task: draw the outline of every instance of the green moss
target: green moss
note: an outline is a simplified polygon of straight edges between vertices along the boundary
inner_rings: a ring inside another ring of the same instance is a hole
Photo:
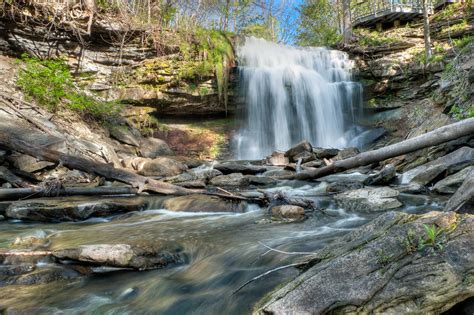
[[[17,84],[29,98],[35,100],[39,105],[43,106],[53,113],[62,107],[74,110],[84,115],[103,122],[113,120],[118,116],[121,108],[118,104],[111,102],[101,102],[92,97],[78,91],[74,86],[71,74],[67,65],[62,59],[50,59],[42,60],[38,58],[23,55],[22,60],[25,66],[18,72]]]
[[[381,33],[374,31],[371,32],[367,30],[363,29],[357,29],[353,32],[359,37],[358,42],[361,46],[368,47],[380,46],[395,43],[400,42],[400,38],[393,36],[385,36]]]

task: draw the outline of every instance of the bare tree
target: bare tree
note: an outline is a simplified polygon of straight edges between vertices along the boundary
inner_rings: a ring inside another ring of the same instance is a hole
[[[429,1],[427,0],[422,0],[423,10],[424,31],[424,38],[425,50],[426,61],[427,63],[431,56],[431,43],[430,34],[429,13]]]
[[[351,19],[350,4],[350,0],[342,0],[342,5],[343,25],[343,31],[344,43],[348,43],[352,37],[352,28]]]

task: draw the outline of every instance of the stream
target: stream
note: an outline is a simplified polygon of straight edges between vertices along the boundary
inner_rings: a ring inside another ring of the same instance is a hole
[[[2,286],[0,301],[0,309],[9,308],[26,312],[73,314],[81,313],[94,314],[242,314],[251,312],[252,306],[268,292],[295,276],[299,272],[294,268],[287,268],[255,281],[233,294],[244,283],[254,277],[276,267],[292,263],[301,257],[268,251],[262,244],[285,251],[312,252],[321,248],[338,237],[364,224],[380,213],[358,213],[337,207],[329,196],[318,196],[319,183],[293,182],[279,182],[279,187],[269,189],[282,190],[293,196],[302,196],[314,200],[319,208],[325,208],[325,214],[317,210],[309,215],[306,221],[298,223],[258,223],[266,217],[266,210],[254,205],[249,205],[246,212],[240,214],[218,213],[178,213],[160,209],[151,202],[148,210],[105,218],[94,218],[83,222],[47,224],[5,221],[0,223],[0,246],[7,249],[18,236],[48,233],[51,249],[88,244],[111,243],[149,243],[170,242],[181,248],[187,257],[185,263],[165,269],[146,271],[110,271],[68,280],[53,281],[46,284]],[[401,194],[399,198],[405,205],[398,210],[413,213],[419,213],[439,209],[438,202],[426,196]],[[47,263],[40,264],[38,268],[51,268]],[[158,204],[161,197],[149,197]]]

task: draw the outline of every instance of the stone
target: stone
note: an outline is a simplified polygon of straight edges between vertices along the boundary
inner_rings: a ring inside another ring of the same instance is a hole
[[[467,213],[474,214],[474,174],[471,172],[465,179],[462,184],[459,188],[448,201],[445,207],[445,211],[456,211],[462,213]]]
[[[288,157],[285,156],[285,152],[277,151],[276,151],[272,153],[272,155],[266,158],[266,163],[267,165],[276,166],[284,166],[288,164],[290,162],[289,161]]]
[[[356,156],[357,155],[361,152],[357,149],[358,148],[352,147],[350,148],[345,148],[339,151],[337,155],[334,158],[334,160],[341,160]]]
[[[416,183],[424,185],[428,185],[430,183],[436,178],[443,173],[450,174],[454,173],[466,167],[474,165],[474,149],[469,147],[462,147],[453,152],[410,170],[406,172],[402,175],[402,183]]]
[[[63,198],[50,198],[32,199],[14,202],[5,210],[5,216],[9,218],[32,221],[48,222],[77,221],[85,220],[91,217],[100,217],[133,211],[139,211],[147,208],[147,201],[143,198],[95,198],[95,199],[80,197],[65,197]]]
[[[263,173],[262,175],[268,177],[274,177],[287,176],[291,176],[295,175],[295,172],[293,171],[282,169],[272,169]]]
[[[334,198],[338,204],[349,210],[366,212],[377,211],[381,211],[398,208],[403,204],[396,198],[399,194],[398,191],[388,187],[368,187],[349,191],[338,194]]]
[[[339,153],[339,149],[331,148],[322,148],[316,147],[312,149],[318,159],[327,159],[332,158],[335,156]]]
[[[130,167],[137,171],[137,173],[144,176],[161,177],[165,177],[178,175],[186,171],[187,167],[182,163],[173,159],[165,157],[158,157],[153,159],[145,158],[136,158],[128,159],[124,161],[126,167]]]
[[[272,185],[276,183],[276,180],[270,177],[262,176],[248,175],[244,176],[249,179],[249,184],[254,185]]]
[[[312,160],[314,161],[307,162],[301,165],[302,168],[318,168],[323,166],[323,161],[319,160]]]
[[[469,297],[474,296],[474,283],[464,280],[471,278],[474,261],[474,216],[440,212],[431,212],[420,215],[416,215],[399,212],[389,212],[378,217],[369,223],[349,233],[305,259],[307,269],[281,288],[277,289],[262,300],[255,308],[255,314],[430,314],[440,314]],[[435,244],[429,243],[424,226],[436,226],[444,231],[437,238]],[[419,247],[420,242],[425,243],[424,248]],[[444,222],[449,223],[447,229]]]
[[[239,173],[249,175],[253,175],[265,172],[267,169],[265,166],[261,166],[253,165],[245,163],[246,164],[234,162],[228,162],[226,163],[220,163],[213,166],[213,168],[218,170],[222,172],[224,174]]]
[[[249,178],[245,177],[243,174],[239,173],[232,173],[232,174],[216,176],[210,180],[210,184],[216,186],[248,186],[250,182]]]
[[[192,169],[181,174],[174,176],[165,178],[164,181],[175,184],[177,184],[196,181],[200,181],[205,183],[211,179],[217,176],[223,175],[223,173],[218,170],[214,169]]]
[[[138,137],[134,135],[130,129],[126,126],[118,125],[120,126],[113,126],[109,128],[109,130],[111,137],[125,144],[126,144],[137,147],[140,145],[140,141]]]
[[[396,170],[395,166],[391,164],[387,164],[380,171],[370,175],[369,176],[368,178],[364,180],[363,184],[366,185],[385,185],[390,183],[396,176]]]
[[[285,152],[285,156],[289,158],[290,162],[297,162],[299,156],[300,157],[304,152],[311,153],[312,153],[312,145],[306,140],[303,141],[297,144]]]
[[[0,165],[4,163],[6,159],[7,155],[7,152],[3,150],[0,150]]]
[[[156,269],[165,267],[171,264],[184,263],[184,257],[179,248],[171,246],[163,246],[159,243],[148,246],[143,246],[124,244],[101,244],[85,245],[73,248],[59,249],[53,251],[52,253],[55,258],[62,260],[71,260],[75,262],[98,265],[125,268],[130,268],[142,270]]]
[[[470,166],[458,172],[446,177],[442,180],[437,182],[434,186],[432,190],[440,194],[451,194],[455,193],[457,189],[461,186],[467,176],[474,176],[474,166]]]
[[[277,205],[279,206],[274,206],[270,208],[271,215],[273,220],[281,220],[289,222],[302,221],[305,219],[305,211],[302,207],[294,205]]]
[[[167,199],[163,202],[163,207],[168,210],[172,211],[181,212],[236,212],[240,213],[245,211],[246,203],[244,202],[230,200],[226,200],[217,196],[212,196],[200,194],[195,194],[191,195],[181,196]]]
[[[10,156],[8,160],[12,161],[14,166],[18,169],[25,172],[32,173],[43,169],[52,166],[56,164],[51,162],[46,161],[42,161],[38,160],[34,157],[27,155],[15,153]]]
[[[422,194],[427,193],[429,192],[427,188],[423,185],[415,183],[409,183],[411,184],[406,184],[394,186],[391,188],[395,189],[401,193],[414,194]]]
[[[166,142],[157,138],[150,137],[146,138],[142,138],[140,143],[139,150],[142,157],[149,158],[153,159],[160,156],[172,155],[174,154]]]

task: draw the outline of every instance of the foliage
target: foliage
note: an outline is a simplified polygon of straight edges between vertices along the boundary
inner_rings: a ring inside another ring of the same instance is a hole
[[[246,36],[252,36],[265,39],[268,40],[272,40],[272,35],[271,31],[266,25],[258,23],[252,23],[254,24],[249,24],[242,28],[240,32],[241,35]]]
[[[444,28],[441,30],[441,34],[452,33],[466,29],[468,26],[469,25],[466,19],[464,19],[459,23],[455,24],[448,27]]]
[[[455,47],[462,50],[474,41],[474,37],[469,35],[465,35],[465,36],[459,39],[455,39],[453,40],[454,44]]]
[[[378,251],[377,249],[377,263],[382,266],[386,266],[391,262],[392,258],[391,256],[387,255],[383,249],[379,249]]]
[[[326,0],[322,0],[320,1],[305,1],[301,6],[299,11],[300,15],[298,23],[297,39],[297,43],[302,46],[334,46],[342,40],[338,25],[338,17],[332,1]]]
[[[40,105],[44,106],[50,111],[54,112],[58,110],[63,106],[76,111],[84,115],[103,122],[112,120],[118,116],[121,108],[115,102],[103,102],[87,95],[76,90],[68,67],[63,59],[48,59],[42,60],[35,57],[30,57],[26,54],[22,56],[22,60],[25,64],[24,68],[19,71],[17,79],[17,84],[25,93],[29,98],[33,99]]]
[[[429,247],[432,250],[442,250],[443,248],[442,241],[440,240],[440,236],[444,233],[443,229],[439,228],[435,225],[434,224],[430,226],[423,224],[423,226],[425,230],[425,236],[424,238],[420,237],[419,244],[419,250],[423,250],[425,247]]]
[[[354,35],[355,34],[359,37],[358,40],[359,45],[366,47],[370,47],[379,46],[395,43],[399,42],[400,40],[398,37],[382,35],[382,34],[376,31],[370,31],[363,29],[357,29],[355,30],[354,31]]]

